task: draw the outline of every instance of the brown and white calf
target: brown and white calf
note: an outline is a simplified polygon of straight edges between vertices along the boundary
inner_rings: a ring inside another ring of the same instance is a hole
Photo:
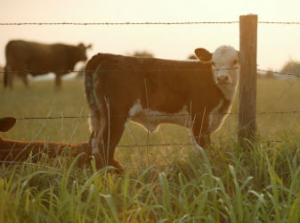
[[[85,75],[85,87],[87,99],[91,113],[91,142],[92,152],[96,158],[98,167],[109,165],[120,167],[114,156],[115,149],[122,135],[126,122],[130,119],[141,124],[150,131],[154,131],[160,123],[173,123],[191,128],[194,139],[198,146],[204,147],[210,143],[210,134],[220,127],[230,109],[239,79],[239,53],[231,46],[221,46],[211,53],[202,48],[195,49],[195,53],[200,61],[181,61],[150,58],[140,58],[109,54],[97,54],[87,63]]]
[[[30,142],[26,141],[20,141],[14,140],[4,139],[0,137],[0,162],[19,161],[23,161],[28,159],[31,154],[35,161],[39,160],[42,154],[46,154],[50,157],[55,157],[65,152],[70,151],[70,156],[75,157],[81,153],[80,160],[80,164],[83,164],[89,161],[89,152],[90,150],[88,142],[76,144],[57,143],[51,142],[38,142],[34,141]],[[6,132],[12,128],[15,125],[16,119],[12,117],[5,118],[0,118],[0,132]]]

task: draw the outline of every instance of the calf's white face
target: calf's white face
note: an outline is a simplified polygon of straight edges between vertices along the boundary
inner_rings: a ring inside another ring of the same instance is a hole
[[[219,48],[212,54],[212,65],[215,79],[217,84],[222,85],[230,84],[234,84],[237,83],[238,79],[239,61],[239,55],[237,51],[233,48],[228,46],[224,46]]]
[[[200,60],[211,63],[214,77],[214,79],[217,85],[222,91],[227,99],[232,100],[238,83],[239,77],[239,53],[233,47],[229,46],[221,46],[215,50],[213,54],[202,48],[195,49],[195,53]]]

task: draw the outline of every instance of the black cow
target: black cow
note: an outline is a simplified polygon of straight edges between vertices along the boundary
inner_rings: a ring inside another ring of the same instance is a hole
[[[80,61],[86,61],[87,57],[86,54],[86,50],[92,46],[90,45],[86,46],[81,43],[77,45],[70,45],[58,43],[54,44],[45,44],[36,42],[32,42],[21,40],[12,40],[7,43],[5,51],[6,61],[4,76],[4,87],[12,87],[13,83],[13,77],[17,76],[22,79],[23,83],[28,87],[28,81],[27,77],[29,73],[33,76],[37,76],[46,74],[52,72],[56,75],[55,83],[57,87],[61,87],[61,77],[66,74],[73,70],[76,63]]]

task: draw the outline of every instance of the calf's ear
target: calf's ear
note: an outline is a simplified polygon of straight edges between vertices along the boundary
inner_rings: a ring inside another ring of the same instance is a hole
[[[194,51],[196,55],[199,59],[201,61],[206,62],[210,62],[212,58],[212,54],[207,50],[203,48],[196,48],[198,49],[194,49],[196,50]]]
[[[4,118],[0,118],[0,132],[6,132],[14,126],[16,122],[16,119],[13,117],[8,117]]]

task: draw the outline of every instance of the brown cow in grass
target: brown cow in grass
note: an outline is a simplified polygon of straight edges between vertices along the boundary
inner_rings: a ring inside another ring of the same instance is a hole
[[[31,154],[35,161],[39,160],[42,154],[46,154],[50,157],[56,157],[66,152],[72,156],[70,157],[75,157],[80,155],[80,164],[84,164],[89,162],[89,152],[90,150],[88,142],[76,144],[56,143],[52,142],[20,141],[14,140],[4,139],[0,137],[0,162],[9,163],[12,161],[23,161],[28,159]],[[0,118],[0,132],[5,132],[11,129],[15,125],[16,119],[12,117],[5,118]]]
[[[45,44],[36,42],[32,42],[21,40],[12,40],[7,43],[5,51],[6,61],[5,71],[4,78],[4,87],[12,87],[13,83],[13,77],[16,76],[20,78],[27,87],[28,85],[28,74],[35,76],[44,75],[51,72],[55,73],[55,83],[57,87],[61,87],[61,77],[66,74],[70,73],[71,69],[72,71],[77,62],[82,61],[86,61],[87,57],[86,54],[86,50],[91,47],[91,45],[87,46],[81,43],[77,45],[71,45],[56,43],[58,44]]]
[[[149,58],[140,58],[109,54],[99,54],[95,56],[87,63],[85,75],[85,87],[87,99],[91,112],[91,142],[92,152],[96,157],[98,168],[107,165],[120,166],[114,158],[115,149],[121,138],[126,122],[130,119],[141,124],[150,131],[154,131],[161,123],[173,123],[190,128],[197,146],[204,147],[210,144],[210,134],[218,129],[222,124],[232,104],[239,78],[239,54],[235,49],[229,46],[220,46],[213,54],[202,48],[195,49],[195,53],[200,61],[180,61]]]

